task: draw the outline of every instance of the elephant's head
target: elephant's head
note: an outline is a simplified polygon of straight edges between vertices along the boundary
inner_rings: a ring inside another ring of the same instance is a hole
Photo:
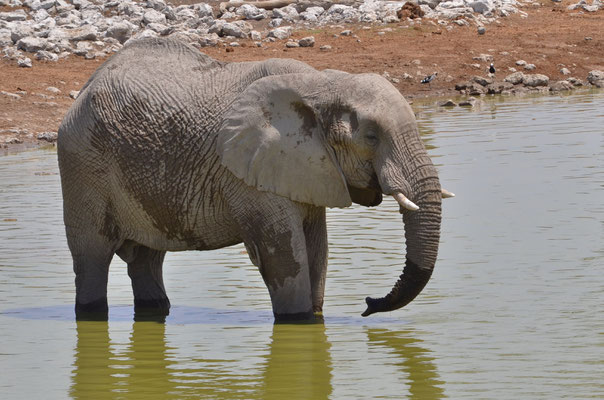
[[[399,204],[405,226],[407,257],[403,273],[390,293],[382,299],[367,298],[366,316],[375,312],[395,310],[409,303],[419,294],[430,278],[437,256],[440,233],[442,192],[437,173],[421,141],[413,111],[400,93],[385,78],[372,74],[353,75],[336,70],[265,77],[251,84],[234,103],[227,114],[218,138],[218,151],[224,164],[234,175],[261,190],[272,192],[299,202],[328,207],[347,207],[353,202],[368,206],[380,204],[383,194],[393,196]]]

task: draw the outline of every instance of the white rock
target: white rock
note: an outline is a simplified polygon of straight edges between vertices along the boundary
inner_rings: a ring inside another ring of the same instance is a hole
[[[252,27],[249,23],[239,20],[241,21],[228,22],[223,25],[222,29],[222,33],[226,36],[232,36],[240,38],[246,38],[251,31]]]
[[[330,7],[325,13],[328,19],[333,22],[341,22],[345,21],[352,22],[358,19],[359,15],[359,11],[356,9],[354,7],[340,4],[335,4]]]
[[[132,24],[126,21],[122,21],[113,24],[109,27],[105,33],[105,36],[116,39],[123,44],[131,37],[133,32],[133,28]]]
[[[39,50],[41,51],[36,52],[35,57],[37,60],[44,61],[48,61],[57,62],[59,58],[57,54],[47,51],[43,50]]]
[[[48,43],[46,39],[39,38],[33,37],[26,37],[21,39],[17,43],[17,48],[24,51],[29,52],[36,52],[40,50],[44,50],[48,47]]]
[[[268,14],[265,10],[261,10],[255,6],[248,4],[244,4],[236,10],[236,14],[242,16],[246,19],[251,20],[261,20],[267,18]]]
[[[11,39],[13,43],[17,43],[20,39],[31,36],[33,36],[33,28],[29,25],[23,24],[22,24],[15,26],[11,31]]]
[[[25,11],[26,10],[21,9],[19,10],[8,12],[0,12],[0,20],[7,21],[7,22],[18,21],[24,21],[27,19],[27,15]]]
[[[213,9],[212,8],[209,4],[203,3],[198,3],[193,6],[193,8],[197,13],[200,18],[209,16],[210,17],[214,17]]]
[[[32,66],[32,62],[30,58],[26,57],[22,58],[17,59],[17,63],[19,67],[31,68]]]
[[[285,39],[291,36],[292,32],[292,27],[290,26],[286,26],[288,27],[279,27],[270,31],[269,30],[268,37],[272,37],[281,40]]]
[[[288,5],[288,6],[280,8],[273,9],[272,12],[273,18],[280,18],[290,22],[297,20],[300,16],[297,10],[294,5]],[[323,11],[322,7],[317,7],[319,8]],[[306,11],[308,12],[308,8]]]
[[[536,68],[537,67],[533,64],[526,64],[524,67],[525,70],[535,70]]]
[[[560,69],[560,73],[563,75],[569,75],[571,74],[570,70],[566,69],[568,68],[565,68],[565,67]]]
[[[68,35],[69,35],[71,40],[76,41],[96,41],[98,38],[98,30],[95,26],[91,25],[83,25],[82,27],[67,31]]]
[[[145,24],[156,23],[165,24],[166,22],[166,16],[162,13],[153,9],[146,11],[143,16],[143,21]]]

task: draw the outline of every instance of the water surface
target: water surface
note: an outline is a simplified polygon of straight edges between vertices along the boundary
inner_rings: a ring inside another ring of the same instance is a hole
[[[362,318],[364,296],[386,295],[402,268],[404,253],[402,225],[396,204],[388,199],[376,210],[359,207],[329,211],[330,261],[326,292],[325,325],[273,326],[268,292],[241,245],[216,251],[168,253],[164,270],[165,283],[174,308],[165,323],[133,322],[131,289],[124,264],[117,257],[111,265],[109,289],[110,317],[108,322],[74,322],[73,310],[74,290],[70,256],[64,238],[56,153],[45,149],[0,157],[0,392],[3,399],[124,398],[342,399],[537,398],[601,398],[604,394],[604,294],[604,93],[598,92],[574,95],[487,101],[478,109],[438,109],[431,104],[415,106],[424,138],[446,188],[458,195],[444,203],[442,242],[434,276],[422,294],[407,307],[396,312]]]

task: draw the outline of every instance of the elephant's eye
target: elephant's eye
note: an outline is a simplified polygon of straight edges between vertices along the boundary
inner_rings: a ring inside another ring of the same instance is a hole
[[[366,133],[365,137],[368,143],[372,146],[373,146],[377,145],[378,141],[378,138],[376,134],[372,132],[371,132],[367,134]]]

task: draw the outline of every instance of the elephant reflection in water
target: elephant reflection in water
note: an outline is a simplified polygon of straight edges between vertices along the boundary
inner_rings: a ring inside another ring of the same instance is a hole
[[[147,399],[218,398],[249,399],[327,399],[333,396],[332,378],[334,367],[331,355],[331,346],[322,324],[304,325],[274,325],[271,339],[265,355],[266,359],[258,369],[258,375],[245,373],[234,373],[240,366],[229,360],[190,358],[184,359],[176,357],[177,350],[168,346],[166,342],[166,324],[153,322],[134,322],[129,343],[121,344],[110,340],[108,322],[80,321],[77,325],[77,343],[70,396],[74,399],[124,399],[143,398]],[[414,338],[412,333],[370,328],[367,332],[369,346],[394,354],[394,366],[399,369],[407,379],[408,389],[411,399],[439,399],[445,397],[439,377],[428,351],[421,347],[421,340]]]
[[[313,399],[328,399],[332,392],[331,379],[332,371],[329,347],[324,325],[275,325],[264,365],[259,371],[262,375],[244,374],[232,374],[238,365],[220,370],[220,366],[234,361],[192,358],[187,360],[177,359],[172,354],[177,352],[166,345],[165,324],[153,322],[134,322],[129,343],[122,345],[111,342],[109,335],[109,326],[107,322],[79,321],[76,326],[78,336],[71,391],[72,399],[113,399],[117,397],[124,399],[141,398],[176,399],[187,398],[279,399],[288,398]]]
[[[421,346],[422,341],[414,337],[413,332],[403,331],[393,331],[382,329],[368,329],[367,334],[370,347],[381,347],[393,352],[395,356],[395,364],[407,378],[409,389],[409,399],[441,399],[447,397],[442,388],[444,382],[439,380],[439,375],[433,362],[434,358],[430,356],[430,352]]]

